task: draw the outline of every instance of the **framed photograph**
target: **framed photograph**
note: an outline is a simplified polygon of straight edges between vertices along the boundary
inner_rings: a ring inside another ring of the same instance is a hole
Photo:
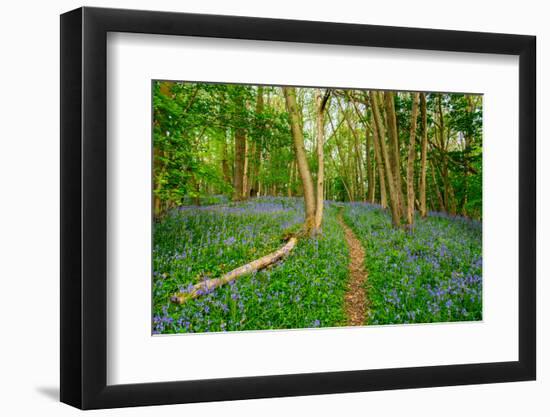
[[[61,401],[82,409],[103,408],[534,380],[536,375],[535,252],[536,243],[535,142],[535,37],[531,36],[85,7],[61,15]]]

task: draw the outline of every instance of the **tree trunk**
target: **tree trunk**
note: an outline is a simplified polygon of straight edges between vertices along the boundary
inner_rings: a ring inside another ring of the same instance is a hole
[[[360,200],[364,202],[366,199],[365,185],[363,168],[363,164],[361,148],[359,138],[357,134],[353,128],[351,132],[354,132],[355,146],[355,156],[358,175],[358,182],[359,180],[358,188],[358,192],[360,196]]]
[[[441,157],[441,166],[440,171],[443,184],[445,211],[453,215],[456,214],[456,205],[454,201],[454,193],[451,186],[449,176],[447,153],[448,145],[446,138],[446,130],[443,111],[442,108],[442,94],[438,94],[438,99],[439,122],[440,144],[440,148],[443,152],[440,153]]]
[[[294,182],[294,169],[295,161],[293,160],[290,164],[290,171],[288,175],[288,196],[291,197],[292,197],[292,185]]]
[[[324,101],[320,90],[317,88],[315,96],[317,107],[317,153],[318,163],[317,186],[315,220],[315,227],[317,232],[320,230],[322,222],[324,197]]]
[[[469,156],[472,139],[471,132],[466,132],[464,135],[463,167],[463,197],[461,203],[461,214],[466,217],[467,213],[467,209],[469,189],[468,181],[468,177],[470,173],[469,168]],[[468,103],[467,110],[470,116],[474,111],[472,97],[468,95],[467,99]]]
[[[257,136],[252,144],[250,153],[251,159],[251,166],[249,178],[249,182],[250,196],[255,198],[258,194],[259,184],[259,176],[261,161],[261,150],[263,143],[262,137],[265,126],[261,125],[257,127],[260,134],[258,138]],[[257,93],[256,109],[255,110],[257,116],[262,117],[264,107],[263,88],[262,86],[258,86]]]
[[[344,154],[343,147],[342,143],[338,135],[334,134],[336,144],[336,148],[341,167],[341,172],[338,172],[348,196],[349,201],[353,201],[353,183],[351,178],[352,174],[349,171],[349,167],[347,163],[346,164],[346,159]],[[334,126],[331,121],[332,126],[334,132]],[[328,113],[329,118],[330,120],[330,113]]]
[[[372,137],[370,134],[368,127],[365,127],[366,143],[366,149],[365,156],[366,160],[367,178],[368,183],[367,186],[367,198],[368,202],[372,203],[374,202],[375,186],[374,179],[375,175],[374,166],[374,161],[371,159]]]
[[[293,139],[297,164],[303,187],[305,207],[305,214],[304,233],[308,235],[313,234],[315,227],[315,201],[313,181],[309,167],[304,146],[304,139],[300,121],[299,113],[296,101],[296,90],[292,87],[282,87],[285,98],[286,105],[290,120],[291,131]]]
[[[248,198],[249,194],[249,182],[248,178],[249,160],[249,145],[248,141],[245,136],[244,145],[244,158],[243,167],[242,190],[242,199],[244,199]]]
[[[255,165],[254,176],[255,180],[253,185],[255,192],[254,191],[254,196],[258,195],[260,191],[260,175],[262,163],[262,150],[261,143],[258,143],[256,147]]]
[[[193,177],[192,181],[195,192],[194,202],[196,206],[200,206],[201,205],[200,194],[200,181]]]
[[[242,200],[243,196],[244,181],[244,176],[246,145],[246,139],[244,131],[242,128],[235,129],[234,170],[233,185],[234,187],[233,200],[236,201]]]
[[[445,209],[445,205],[443,197],[440,191],[440,188],[437,182],[435,174],[435,169],[432,162],[430,160],[430,166],[431,170],[432,180],[434,187],[434,189],[438,199],[440,210],[442,212],[446,211]]]
[[[398,212],[401,217],[404,213],[404,199],[402,189],[400,160],[399,141],[397,126],[397,121],[395,111],[394,96],[394,92],[384,92],[384,98],[388,128],[390,160],[392,164],[392,170],[394,182],[394,186],[397,200]]]
[[[193,286],[189,291],[183,292],[179,292],[170,297],[170,301],[178,304],[182,304],[189,300],[196,298],[202,295],[206,294],[223,285],[231,282],[241,277],[262,269],[274,263],[288,255],[295,246],[297,242],[297,238],[292,236],[283,247],[274,252],[231,271],[218,278],[205,280]]]
[[[370,91],[373,113],[375,123],[379,138],[380,149],[385,168],[388,187],[389,187],[390,195],[392,219],[394,226],[399,227],[401,226],[401,215],[398,195],[395,184],[394,175],[392,171],[392,164],[390,160],[384,138],[386,136],[384,127],[382,123],[380,112],[379,101],[377,96],[377,92]]]
[[[158,148],[159,147],[154,147],[153,157],[154,161],[153,166],[154,170],[153,181],[154,192],[153,203],[153,211],[154,217],[158,219],[162,216],[164,211],[163,202],[159,195],[163,188],[162,186],[164,177],[166,173],[166,166],[164,161],[166,158],[166,151]],[[160,93],[166,97],[172,97],[171,88],[172,82],[160,82]]]
[[[376,124],[374,120],[374,111],[372,111],[371,115],[373,130],[374,154],[375,152],[376,164],[379,176],[380,202],[382,208],[387,209],[387,204],[386,185],[385,178],[384,167],[381,155],[380,146],[380,136]]]
[[[248,156],[249,154],[248,169],[248,189],[247,187],[249,197],[255,197],[257,188],[255,188],[257,180],[256,177],[256,167],[258,162],[256,158],[256,151],[258,147],[257,143],[255,141],[251,141],[249,145],[249,149]]]
[[[425,218],[427,216],[426,197],[426,179],[427,157],[427,145],[428,141],[426,97],[425,93],[421,93],[420,98],[421,108],[422,130],[421,159],[420,184],[419,185],[420,213],[421,217]]]
[[[222,143],[222,169],[224,180],[226,183],[231,184],[232,182],[230,170],[229,165],[228,157],[227,142],[227,138],[224,136]]]
[[[359,194],[360,196],[360,200],[364,201],[365,197],[364,186],[364,178],[363,171],[362,154],[360,151],[360,142],[358,134],[356,130],[351,121],[349,113],[344,109],[339,100],[336,100],[339,108],[343,115],[350,131],[353,137],[353,146],[355,150],[355,155],[354,159],[356,175],[353,176],[356,180],[356,195]]]
[[[411,227],[414,221],[414,203],[415,199],[414,184],[414,161],[416,153],[415,145],[418,110],[418,105],[419,93],[415,93],[411,96],[413,100],[412,105],[411,118],[409,150],[408,154],[407,177],[407,224]]]

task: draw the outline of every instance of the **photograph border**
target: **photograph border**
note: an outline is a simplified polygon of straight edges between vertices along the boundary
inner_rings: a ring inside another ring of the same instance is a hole
[[[536,376],[536,38],[531,36],[305,21],[83,7],[61,15],[61,121],[61,260],[61,307],[60,311],[61,329],[61,401],[82,409],[89,409],[353,392],[533,380]],[[107,64],[107,32],[116,32],[309,43],[513,55],[519,56],[519,222],[518,361],[279,375],[130,384],[107,385]]]

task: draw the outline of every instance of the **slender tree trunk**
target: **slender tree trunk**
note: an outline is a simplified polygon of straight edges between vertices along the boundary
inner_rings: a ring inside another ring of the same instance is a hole
[[[352,122],[348,110],[344,109],[339,100],[336,100],[339,108],[342,113],[351,132],[353,137],[353,146],[355,150],[355,159],[354,157],[356,175],[354,176],[356,180],[356,191],[360,196],[360,200],[365,201],[364,182],[363,167],[362,158],[362,154],[360,151],[360,142],[358,134]],[[351,145],[350,148],[351,151]]]
[[[412,106],[411,118],[409,150],[408,154],[407,177],[407,224],[412,227],[414,220],[414,203],[415,199],[414,184],[414,161],[416,153],[415,145],[418,110],[418,105],[419,93],[414,93],[412,96],[413,101]]]
[[[392,164],[389,157],[384,138],[386,136],[384,127],[381,118],[378,97],[376,92],[370,91],[374,120],[376,124],[376,128],[378,132],[381,155],[384,162],[387,181],[390,193],[392,220],[394,226],[399,227],[401,226],[401,215],[398,194],[396,188],[396,184],[394,181],[394,176],[392,170]]]
[[[463,169],[463,196],[461,204],[461,214],[466,217],[467,213],[467,209],[469,189],[468,183],[469,169],[469,156],[472,139],[471,136],[471,132],[464,133]],[[470,115],[473,113],[473,104],[472,97],[468,95],[467,99],[468,103],[467,110]]]
[[[376,187],[375,155],[371,156],[372,143],[371,128],[368,121],[368,113],[362,115],[355,101],[348,93],[347,95],[348,99],[353,105],[356,114],[365,128],[365,133],[366,141],[365,145],[366,177],[367,182],[366,193],[365,195],[368,202],[373,203],[375,199]],[[367,106],[369,99],[366,93],[363,102]],[[362,161],[360,166],[363,166]],[[365,186],[363,189],[365,193]]]
[[[243,127],[239,125],[234,132],[235,137],[234,144],[234,175],[233,180],[234,189],[233,200],[237,201],[242,200],[244,196],[246,170],[245,172],[247,146],[246,142],[246,133]],[[235,103],[239,112],[243,112],[245,108],[244,97],[238,95]]]
[[[226,183],[230,184],[232,183],[231,179],[231,175],[229,167],[228,155],[227,144],[227,139],[224,135],[224,137],[222,141],[222,169],[224,180]]]
[[[355,161],[352,150],[352,137],[349,135],[347,135],[347,157],[348,171],[351,176],[350,183],[350,187],[352,191],[353,201],[356,201],[357,197],[358,182],[357,179],[357,173]]]
[[[195,178],[192,179],[194,180],[192,180],[195,191],[195,197],[194,199],[196,207],[201,205],[200,194],[200,181]]]
[[[304,191],[305,215],[304,232],[307,234],[313,234],[315,227],[315,201],[313,181],[308,163],[304,145],[304,138],[300,122],[300,118],[296,100],[296,90],[292,87],[283,87],[283,92],[285,97],[286,105],[290,120],[291,131],[293,139],[298,169],[301,178]]]
[[[431,170],[432,180],[434,187],[434,189],[438,199],[440,210],[442,212],[446,211],[445,209],[445,205],[443,197],[440,191],[440,189],[436,179],[435,170],[433,163],[430,160],[430,166]]]
[[[245,155],[246,151],[246,139],[244,131],[242,128],[236,128],[235,131],[234,168],[234,179],[233,183],[234,189],[233,200],[236,201],[242,200],[243,197],[244,181]]]
[[[338,135],[335,135],[336,148],[340,162],[341,168],[341,172],[339,172],[343,184],[346,190],[348,195],[349,201],[353,201],[353,187],[352,174],[349,170],[349,166],[346,162],[345,156],[343,150],[343,146],[340,139]]]
[[[342,181],[342,184],[344,188],[345,194],[343,197],[344,201],[345,199],[346,194],[347,196],[349,201],[352,201],[352,197],[351,192],[344,178],[344,175],[339,169],[331,154],[329,152],[329,161],[331,161],[333,166],[334,170]],[[334,189],[332,193],[335,193]]]
[[[420,215],[425,218],[427,216],[426,197],[426,185],[427,151],[428,136],[427,125],[427,114],[426,97],[425,93],[421,93],[420,98],[421,107],[422,131],[421,158],[420,183],[419,186],[420,211]]]
[[[445,132],[445,125],[443,112],[442,107],[442,96],[440,93],[438,96],[438,103],[439,127],[439,133],[440,149],[443,151],[440,153],[441,157],[441,176],[443,183],[443,198],[445,211],[449,211],[449,196],[447,182],[447,163],[446,159]]]
[[[164,211],[163,203],[164,203],[160,196],[163,180],[166,173],[166,166],[164,161],[166,158],[166,151],[158,148],[154,146],[154,165],[153,163],[154,171],[153,179],[154,187],[153,207],[154,213],[154,217],[157,218],[161,217]],[[164,97],[172,97],[171,88],[172,83],[166,82],[160,82],[160,92]]]
[[[262,136],[264,127],[262,123],[259,127],[260,136],[252,143],[250,155],[252,160],[249,179],[250,196],[254,197],[258,195],[259,183],[259,176],[261,161],[261,148],[263,143]],[[259,85],[257,90],[256,113],[257,116],[261,117],[264,108],[263,87]]]
[[[315,228],[319,231],[322,223],[324,199],[324,104],[322,95],[320,90],[317,88],[315,96],[317,107],[317,153],[318,163],[317,186],[315,220]]]
[[[375,177],[374,162],[371,158],[372,138],[369,131],[369,127],[365,127],[366,141],[366,150],[365,154],[366,162],[367,175],[368,179],[367,190],[367,201],[371,203],[375,202],[374,201],[375,187]]]
[[[351,202],[354,200],[353,194],[353,190],[350,188],[350,184],[342,177],[342,184],[344,187],[344,191],[345,189],[348,199],[348,201]]]
[[[394,186],[397,200],[397,206],[398,212],[401,217],[404,213],[404,199],[402,189],[400,160],[399,141],[397,126],[397,121],[395,111],[394,96],[394,92],[385,92],[384,97],[386,113],[386,116],[388,127],[390,161],[392,164],[392,170],[394,182]]]
[[[378,170],[380,195],[380,203],[383,209],[387,208],[387,202],[386,187],[384,167],[381,155],[380,146],[380,135],[379,135],[376,123],[374,120],[374,111],[372,111],[371,115],[373,130],[374,154],[375,152],[376,165]]]
[[[370,200],[371,203],[375,203],[376,199],[377,176],[376,171],[376,163],[374,159],[371,160],[372,172],[372,180],[373,178],[372,187],[372,197]]]
[[[256,153],[255,160],[256,162],[254,174],[255,181],[253,186],[255,191],[254,196],[258,196],[260,189],[260,175],[262,164],[262,147],[260,142],[256,147]]]
[[[325,173],[324,190],[324,195],[325,200],[331,200],[333,199],[331,191],[332,178],[330,176],[330,170],[326,170],[328,171]]]
[[[249,194],[249,180],[248,176],[249,164],[249,145],[248,141],[245,136],[244,146],[245,144],[244,151],[243,176],[242,181],[242,199],[244,199],[248,198]]]
[[[446,139],[446,129],[442,107],[442,94],[438,94],[438,107],[440,123],[439,125],[440,139],[440,149],[444,152],[441,152],[441,175],[443,183],[445,210],[451,214],[456,214],[456,205],[454,199],[454,193],[451,186],[449,177],[448,162],[447,158],[448,142]]]
[[[248,196],[252,197],[256,197],[257,189],[256,184],[257,182],[256,173],[258,162],[257,157],[256,159],[257,153],[257,148],[259,147],[255,141],[251,141],[249,145],[249,150],[248,155],[249,153],[248,172],[249,172],[248,177]]]
[[[293,160],[290,164],[290,171],[288,175],[288,196],[291,197],[292,197],[292,185],[294,182],[294,171],[295,161]]]
[[[468,163],[469,158],[468,156],[471,139],[469,136],[465,136],[464,139],[465,141],[463,155],[463,176],[462,180],[463,188],[462,190],[463,194],[462,199],[460,205],[460,211],[463,216],[467,216],[467,209],[466,209],[468,201],[468,194],[469,190],[468,179],[469,174]]]
[[[360,142],[357,134],[354,134],[355,144],[355,158],[358,175],[358,190],[359,196],[361,201],[366,201],[365,182],[364,178],[362,154],[361,149]]]

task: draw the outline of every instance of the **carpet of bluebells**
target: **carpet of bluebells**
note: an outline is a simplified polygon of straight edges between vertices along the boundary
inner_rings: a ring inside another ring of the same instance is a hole
[[[366,251],[365,264],[369,274],[366,289],[370,303],[367,320],[368,324],[394,324],[462,321],[482,320],[482,224],[478,221],[431,212],[426,219],[416,218],[413,233],[391,227],[391,219],[388,213],[376,206],[363,203],[346,204],[343,217],[363,244]]]
[[[182,333],[345,326],[344,298],[348,276],[349,255],[343,231],[337,220],[339,212],[365,247],[365,261],[368,277],[365,287],[368,303],[366,323],[371,325],[482,320],[482,224],[474,220],[431,213],[426,219],[416,218],[413,232],[392,228],[389,214],[378,206],[362,203],[326,203],[322,234],[316,239],[301,238],[289,257],[264,270],[246,276],[180,306],[168,301],[173,293],[186,290],[202,280],[217,277],[233,269],[274,251],[283,245],[285,237],[299,229],[304,220],[303,199],[263,197],[235,203],[219,198],[201,202],[201,206],[186,205],[174,210],[159,223],[155,224],[153,258],[153,333]]]
[[[169,302],[170,295],[178,291],[184,291],[202,280],[218,276],[275,250],[284,244],[284,237],[298,230],[304,220],[303,199],[262,197],[239,203],[226,203],[204,206],[184,206],[173,211],[154,227],[153,269],[153,333],[180,333],[323,327],[339,326],[345,324],[344,297],[348,275],[348,251],[342,230],[337,221],[338,208],[330,203],[326,206],[322,235],[316,239],[301,239],[288,258],[265,270],[241,277],[234,282],[180,306]]]

